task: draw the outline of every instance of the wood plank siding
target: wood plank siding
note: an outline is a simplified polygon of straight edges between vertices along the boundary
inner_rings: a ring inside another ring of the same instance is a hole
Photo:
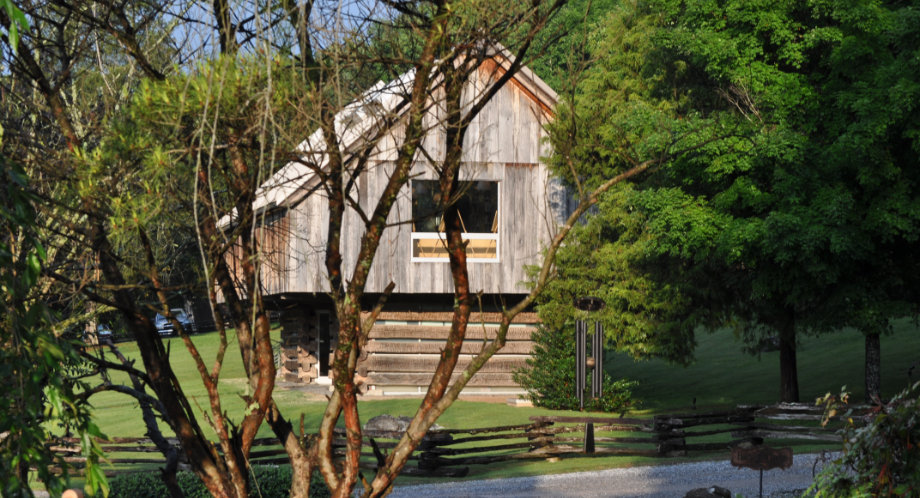
[[[542,252],[569,211],[569,196],[541,161],[551,154],[544,126],[551,120],[556,94],[525,67],[509,83],[503,86],[472,122],[464,139],[460,180],[469,182],[470,194],[456,204],[466,203],[467,236],[479,249],[478,257],[468,263],[471,291],[493,297],[488,313],[473,313],[455,374],[461,372],[486,342],[495,338],[501,318],[499,303],[514,302],[529,291],[526,266],[541,264]],[[378,317],[357,366],[369,395],[418,393],[428,384],[451,326],[453,285],[448,261],[440,247],[438,218],[422,215],[413,220],[413,190],[416,196],[415,209],[433,204],[425,181],[437,180],[437,165],[429,163],[444,158],[446,138],[437,90],[430,97],[431,110],[422,121],[428,128],[408,183],[399,193],[370,270],[365,290],[366,296],[380,295],[391,282],[396,285],[385,309]],[[336,324],[325,267],[325,249],[330,215],[327,196],[317,177],[295,161],[279,170],[258,194],[253,209],[265,216],[255,232],[260,248],[260,282],[268,302],[282,311],[282,343],[280,377],[293,382],[329,383],[329,353],[334,350]],[[370,213],[377,203],[393,171],[406,124],[404,115],[377,143],[349,195],[352,201],[345,213],[341,243],[345,279],[351,279],[365,225],[353,204]],[[539,323],[535,312],[519,314],[508,333],[506,345],[468,385],[473,391],[498,393],[521,392],[512,380],[512,372],[524,366],[534,347],[530,337]],[[464,91],[467,103],[508,67],[507,61],[483,63]],[[358,150],[364,131],[374,129],[365,121],[355,125],[337,123],[344,150]],[[324,153],[317,134],[303,142],[311,147],[299,149],[311,162]],[[230,255],[232,268],[239,269],[241,255],[238,250]],[[359,116],[360,108],[347,108],[348,116]]]
[[[291,233],[291,218],[284,209],[260,214],[256,226],[252,235],[257,242],[258,256],[252,259],[258,264],[258,272],[264,295],[287,293],[291,275],[289,270],[298,266],[292,261],[291,240],[296,240],[297,236]],[[234,244],[230,249],[227,260],[231,273],[237,276],[235,280],[241,287],[243,283],[241,266],[245,263],[243,255],[241,244]]]
[[[496,181],[499,189],[498,259],[494,262],[470,262],[469,272],[473,290],[493,294],[519,294],[527,291],[525,265],[539,264],[541,251],[552,236],[562,213],[555,213],[550,204],[550,192],[559,190],[540,161],[547,151],[544,126],[550,118],[543,104],[535,101],[522,85],[506,85],[474,120],[466,137],[461,179]],[[313,181],[301,189],[309,194],[296,197],[296,204],[289,206],[283,219],[290,236],[286,243],[287,254],[266,267],[262,274],[263,285],[271,293],[305,293],[328,292],[324,263],[324,251],[329,215],[326,195]],[[384,232],[368,282],[367,293],[382,292],[391,280],[396,284],[395,293],[452,293],[452,284],[447,261],[411,262],[411,191],[408,185],[401,192],[389,219],[390,225]],[[365,210],[376,204],[394,166],[395,149],[403,129],[397,125],[377,146],[367,171],[359,177],[353,195]],[[354,266],[364,225],[355,211],[349,208],[346,213],[342,246],[347,278]],[[443,157],[444,133],[434,116],[430,118],[431,129],[423,144],[430,157]],[[438,178],[430,164],[419,160],[411,171],[413,180],[432,180]]]
[[[426,312],[393,311],[381,313],[369,335],[370,339],[363,351],[363,358],[358,365],[358,373],[366,378],[366,395],[402,394],[415,391],[430,382],[444,346],[444,340],[450,329],[452,314],[447,312]],[[524,367],[533,349],[532,335],[538,321],[536,313],[522,313],[508,330],[506,345],[471,380],[466,391],[474,390],[481,393],[501,393],[518,392],[519,388],[513,380],[513,371]],[[471,316],[464,345],[451,382],[465,369],[487,341],[496,338],[500,313],[487,313],[475,313]]]

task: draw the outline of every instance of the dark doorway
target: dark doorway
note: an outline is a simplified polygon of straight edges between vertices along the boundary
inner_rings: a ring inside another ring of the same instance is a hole
[[[330,339],[330,313],[326,312],[319,312],[317,315],[317,342],[318,340],[317,357],[320,377],[327,377],[329,373]]]

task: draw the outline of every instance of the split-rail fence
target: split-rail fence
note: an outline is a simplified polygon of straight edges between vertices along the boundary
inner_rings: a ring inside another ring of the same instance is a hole
[[[800,404],[780,404],[768,406],[740,406],[731,410],[664,414],[648,418],[627,418],[611,416],[534,416],[528,424],[468,429],[440,429],[430,430],[410,459],[402,475],[441,477],[461,477],[467,474],[470,466],[518,460],[623,455],[654,457],[676,457],[705,452],[717,452],[737,446],[765,444],[791,446],[840,444],[843,422],[838,415],[825,426],[821,425],[823,410],[819,407]],[[164,459],[148,438],[111,438],[102,444],[112,465],[109,473],[127,472],[164,464]],[[401,432],[364,431],[365,449],[361,466],[373,470],[378,464],[378,459],[397,444]],[[253,464],[285,464],[288,458],[275,438],[257,439],[250,457]],[[82,461],[77,440],[63,439],[55,447],[74,465],[80,468]],[[344,438],[335,442],[338,451],[344,451]],[[865,407],[856,407],[855,412],[865,412]],[[188,468],[183,461],[179,468]]]

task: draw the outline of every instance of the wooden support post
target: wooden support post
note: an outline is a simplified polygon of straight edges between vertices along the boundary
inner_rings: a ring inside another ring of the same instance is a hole
[[[591,421],[585,424],[584,441],[584,452],[587,454],[591,454],[595,453],[595,448],[594,425]]]

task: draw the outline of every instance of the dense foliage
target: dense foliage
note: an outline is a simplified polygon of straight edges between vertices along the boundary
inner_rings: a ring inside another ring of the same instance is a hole
[[[646,3],[621,3],[593,31],[590,64],[575,96],[561,105],[552,132],[555,153],[551,164],[576,192],[651,160],[661,163],[603,202],[599,212],[606,219],[578,232],[578,242],[568,247],[542,316],[555,321],[571,315],[571,297],[592,288],[610,302],[606,317],[611,341],[637,355],[649,354],[686,361],[696,327],[732,326],[751,344],[778,335],[781,364],[780,399],[798,400],[795,348],[797,333],[824,333],[853,325],[871,336],[887,330],[890,318],[916,312],[918,300],[917,260],[913,255],[920,239],[920,67],[914,51],[920,32],[917,9],[898,3],[864,4],[712,2],[696,3],[663,0]]]
[[[527,392],[534,405],[557,410],[579,410],[579,404],[575,388],[575,350],[574,323],[567,323],[565,327],[560,329],[551,329],[543,326],[533,334],[532,338],[535,344],[533,354],[526,360],[527,367],[515,372],[514,378]],[[623,379],[613,380],[609,374],[605,373],[601,398],[596,399],[586,396],[585,410],[622,413],[637,407],[637,402],[632,395],[632,390],[637,383]],[[586,391],[590,393],[590,377]]]
[[[91,419],[91,408],[81,393],[87,386],[68,378],[64,370],[81,362],[75,344],[56,336],[52,324],[52,312],[41,299],[38,282],[46,257],[45,251],[35,234],[34,196],[29,192],[27,179],[22,169],[0,156],[0,292],[0,375],[5,381],[0,384],[0,397],[4,406],[0,411],[0,491],[5,496],[32,496],[28,486],[30,469],[34,467],[38,479],[53,493],[60,494],[66,484],[71,467],[60,454],[53,452],[47,443],[62,433],[74,434],[81,439],[83,456],[87,458],[86,491],[91,492],[107,487],[99,462],[103,451],[93,437],[102,435]]]
[[[888,402],[877,406],[856,427],[852,418],[844,431],[843,456],[824,469],[817,477],[812,489],[817,497],[916,496],[920,489],[920,391],[920,383],[915,383]],[[845,405],[845,398],[830,399],[826,397],[823,401],[831,401],[829,408],[850,418]]]
[[[719,231],[719,220],[713,219],[704,212],[693,213],[686,206],[693,201],[677,189],[640,191],[627,184],[600,201],[597,212],[574,230],[572,240],[557,257],[560,278],[550,284],[545,300],[539,308],[541,317],[549,328],[560,331],[576,312],[572,304],[575,298],[588,295],[600,297],[608,305],[591,316],[604,323],[608,344],[638,359],[656,357],[683,364],[691,359],[694,343],[694,328],[705,316],[686,295],[694,290],[689,287],[689,279],[670,279],[667,255],[654,258],[651,254],[655,241],[649,231],[650,226],[668,225],[669,235],[676,238],[678,231],[699,234],[688,237],[686,249],[701,257],[709,250],[706,235]],[[653,219],[640,206],[650,206],[658,210],[657,218]],[[698,238],[689,248],[692,236]]]
[[[110,498],[160,498],[168,495],[167,489],[158,475],[154,472],[139,472],[118,475],[111,479]],[[289,494],[291,483],[291,468],[287,466],[262,466],[258,465],[253,467],[250,477],[250,487],[254,490],[254,494],[263,498],[286,498]],[[207,498],[211,496],[199,478],[191,472],[178,472],[177,477],[178,485],[186,498]],[[329,490],[323,480],[318,474],[314,474],[311,483],[309,497],[314,498],[324,498],[330,496]]]
[[[569,0],[538,36],[539,40],[547,42],[542,50],[529,65],[545,82],[558,92],[568,94],[577,86],[584,67],[591,64],[591,54],[590,45],[594,42],[589,35],[614,7],[619,4],[621,0]]]

